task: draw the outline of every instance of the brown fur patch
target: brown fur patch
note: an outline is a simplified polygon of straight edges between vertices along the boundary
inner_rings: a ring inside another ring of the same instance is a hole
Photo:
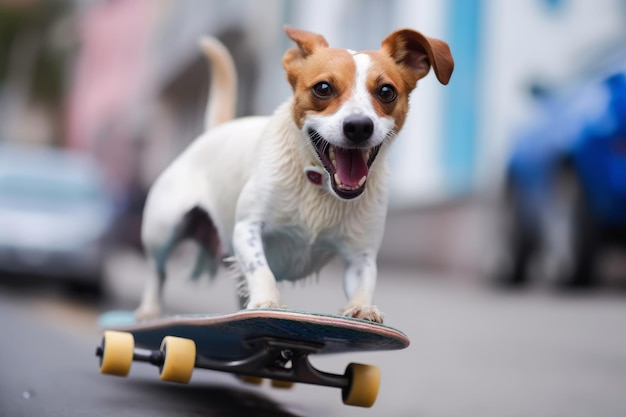
[[[445,42],[424,36],[417,32],[407,29],[394,32],[383,40],[381,49],[377,51],[365,51],[371,58],[371,65],[367,79],[367,89],[371,96],[372,103],[378,115],[382,117],[392,117],[395,121],[394,131],[399,131],[404,124],[408,110],[409,94],[415,88],[417,81],[426,75],[432,66],[439,81],[446,85],[455,66],[448,46]],[[328,48],[324,38],[313,33],[287,28],[287,33],[299,46],[284,53],[283,64],[288,80],[294,91],[293,118],[300,129],[309,113],[323,114],[332,114],[349,98],[354,86],[356,70],[356,64],[352,55],[345,49]],[[379,88],[386,84],[393,86],[397,93],[397,99],[387,104],[378,97]],[[333,93],[330,97],[323,99],[315,96],[312,90],[318,82],[326,82],[331,86]]]
[[[447,43],[437,39],[427,37],[418,32],[408,29],[402,29],[394,32],[383,40],[381,50],[390,55],[398,65],[408,70],[408,74],[412,73],[412,84],[414,88],[417,81],[427,75],[432,65],[437,79],[444,85],[448,84],[454,68],[454,61]]]
[[[367,88],[371,95],[374,108],[378,115],[382,117],[392,117],[395,121],[394,131],[399,131],[403,126],[408,110],[408,101],[409,95],[413,88],[410,81],[410,75],[404,73],[403,68],[399,67],[390,56],[380,51],[365,51],[371,58],[371,64],[367,80]],[[385,103],[378,98],[378,93],[381,87],[386,84],[390,85],[397,91],[397,98],[390,103]]]
[[[320,48],[306,57],[294,58],[287,55],[294,52],[288,51],[283,60],[287,75],[294,92],[294,104],[293,109],[295,122],[301,129],[305,118],[311,112],[318,114],[332,114],[348,99],[353,90],[356,70],[356,65],[353,58],[349,52],[343,49],[327,48]],[[327,82],[331,87],[333,92],[332,96],[326,99],[317,98],[313,93],[312,88],[321,81]]]

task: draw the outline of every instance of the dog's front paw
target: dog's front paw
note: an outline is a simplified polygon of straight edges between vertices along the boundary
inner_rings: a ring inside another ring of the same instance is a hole
[[[374,305],[349,305],[341,311],[342,315],[349,317],[367,320],[378,323],[383,323],[384,317],[383,313]]]
[[[270,300],[266,300],[264,301],[256,302],[252,302],[248,303],[247,308],[248,309],[278,309],[282,307],[277,302]]]

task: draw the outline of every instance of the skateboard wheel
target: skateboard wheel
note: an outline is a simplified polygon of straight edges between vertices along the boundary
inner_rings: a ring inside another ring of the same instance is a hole
[[[166,336],[162,341],[160,350],[163,356],[163,364],[160,369],[160,379],[164,381],[183,383],[188,383],[194,370],[196,357],[196,347],[193,340],[170,336]]]
[[[295,383],[291,381],[277,380],[273,380],[272,379],[271,384],[273,388],[282,389],[289,389],[293,388],[294,384]]]
[[[380,385],[380,369],[376,366],[352,363],[346,368],[345,375],[349,381],[349,385],[342,390],[343,404],[362,407],[371,407],[374,403],[377,397]]]
[[[114,331],[104,331],[101,345],[98,351],[100,358],[100,373],[119,376],[126,376],[130,370],[134,353],[134,338],[132,334],[124,332]]]
[[[246,375],[242,375],[237,377],[243,382],[247,384],[254,385],[261,385],[263,382],[263,378],[259,377],[252,376]]]

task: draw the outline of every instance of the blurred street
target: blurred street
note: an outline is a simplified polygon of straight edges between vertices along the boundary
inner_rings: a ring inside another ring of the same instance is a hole
[[[143,364],[134,364],[128,379],[99,375],[94,350],[100,339],[97,319],[102,310],[136,307],[146,269],[140,258],[128,252],[117,253],[107,265],[107,303],[95,303],[67,297],[62,293],[3,282],[0,294],[0,329],[3,333],[0,386],[0,416],[88,415],[149,416],[165,415],[250,416],[360,416],[375,415],[398,416],[625,416],[626,410],[623,388],[626,384],[626,335],[622,330],[626,317],[626,294],[600,291],[582,294],[560,294],[540,288],[517,293],[500,292],[467,277],[382,265],[376,301],[386,314],[386,323],[403,330],[413,343],[405,351],[325,357],[314,361],[321,368],[340,373],[351,360],[377,364],[382,368],[383,381],[377,403],[369,410],[344,407],[337,389],[300,385],[289,391],[243,385],[227,374],[197,369],[188,387],[159,382],[156,368]],[[227,280],[187,282],[184,252],[172,268],[174,277],[168,282],[166,299],[168,312],[222,312],[235,310],[234,284]],[[319,281],[282,287],[283,302],[294,308],[334,313],[343,303],[338,264],[325,269]]]

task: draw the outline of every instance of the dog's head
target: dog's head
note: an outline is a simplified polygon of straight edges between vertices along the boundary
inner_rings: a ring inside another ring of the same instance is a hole
[[[454,64],[448,45],[443,41],[426,37],[415,31],[406,29],[394,32],[384,39],[380,50],[358,52],[342,49],[329,48],[325,39],[320,35],[285,26],[285,32],[298,46],[287,51],[283,58],[283,65],[294,92],[293,117],[298,127],[309,140],[311,151],[328,174],[329,187],[340,199],[351,199],[363,194],[370,169],[384,143],[391,141],[403,125],[408,111],[409,95],[416,85],[418,80],[426,76],[432,66],[439,81],[443,84],[447,84],[452,73]]]

